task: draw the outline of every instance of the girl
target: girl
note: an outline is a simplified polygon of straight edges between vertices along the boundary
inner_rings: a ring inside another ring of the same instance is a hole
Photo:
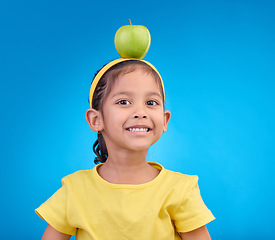
[[[151,240],[160,239],[209,240],[210,236],[205,225],[215,218],[202,201],[197,182],[199,177],[181,174],[166,170],[159,164],[146,161],[147,149],[157,141],[166,130],[171,115],[169,111],[164,110],[164,87],[161,77],[153,65],[143,60],[125,59],[117,59],[103,67],[96,75],[91,86],[89,102],[91,107],[86,111],[86,119],[91,129],[98,132],[98,139],[94,145],[94,151],[97,156],[94,163],[100,163],[91,170],[79,171],[62,179],[62,187],[49,199],[36,210],[37,214],[49,223],[42,238],[44,240],[61,240],[70,239],[70,236],[76,234],[78,240]]]

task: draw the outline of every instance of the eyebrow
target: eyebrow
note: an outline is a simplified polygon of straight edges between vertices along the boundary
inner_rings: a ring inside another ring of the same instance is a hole
[[[129,96],[134,95],[134,93],[129,91],[123,91],[121,92],[116,93],[110,98],[113,98],[120,95],[131,95]],[[146,95],[149,96],[153,96],[151,95],[156,96],[160,97],[158,98],[162,98],[162,97],[159,93],[155,92],[147,92]]]

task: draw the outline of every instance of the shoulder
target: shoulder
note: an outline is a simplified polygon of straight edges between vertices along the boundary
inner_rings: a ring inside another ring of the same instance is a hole
[[[197,183],[199,178],[198,177],[197,175],[191,175],[185,174],[178,172],[177,172],[170,170],[165,169],[166,175],[166,177],[168,180],[176,182],[181,185],[186,185],[186,186],[195,184]]]
[[[161,171],[160,175],[165,177],[161,179],[164,179],[166,183],[167,182],[170,182],[178,185],[179,184],[187,185],[191,184],[191,185],[198,182],[198,176],[196,175],[191,175],[185,174],[178,172],[166,169],[161,164],[154,162],[150,162],[150,165],[160,170],[162,170]]]
[[[172,177],[179,179],[190,180],[194,179],[198,179],[198,176],[197,175],[193,175],[185,174],[178,172],[166,169],[165,170],[169,176],[170,175]]]
[[[198,179],[199,179],[197,175],[191,175],[185,174],[178,172],[170,170],[165,169],[164,167],[159,164],[155,163],[160,167],[158,168],[162,168],[162,175],[163,177],[161,183],[165,188],[178,191],[182,193],[183,193],[192,188],[198,184]]]
[[[199,177],[196,175],[191,175],[182,173],[175,171],[164,169],[165,173],[165,183],[166,181],[171,188],[172,188],[182,196],[184,196],[193,189],[198,188],[198,183]]]
[[[64,185],[77,186],[82,185],[86,183],[91,182],[92,178],[92,169],[88,169],[86,170],[80,170],[68,175],[63,178],[62,179],[62,184]]]

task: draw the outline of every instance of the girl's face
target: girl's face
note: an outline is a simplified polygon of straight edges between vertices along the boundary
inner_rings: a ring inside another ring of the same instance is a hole
[[[153,76],[139,69],[136,70],[119,77],[112,87],[112,90],[106,98],[103,105],[102,130],[101,129],[109,153],[114,149],[120,150],[125,149],[133,151],[142,151],[146,150],[160,138],[163,132],[165,132],[170,118],[170,111],[164,111],[164,104],[162,98],[160,86],[157,83]]]

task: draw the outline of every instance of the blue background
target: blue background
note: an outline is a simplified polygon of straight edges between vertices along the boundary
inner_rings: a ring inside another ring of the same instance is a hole
[[[0,1],[0,78],[1,130],[0,135],[1,157],[1,216],[0,221],[1,239],[40,239],[47,224],[35,214],[34,210],[60,187],[62,177],[80,169],[88,169],[94,167],[92,147],[95,137],[85,120],[90,83],[95,72],[109,61],[119,57],[113,43],[116,30],[123,25],[127,25],[129,17],[133,24],[144,25],[151,31],[152,40],[151,47],[145,58],[156,66],[165,81],[166,93],[166,108],[173,112],[167,133],[149,150],[148,161],[158,161],[167,168],[184,173],[199,175],[201,192],[205,202],[217,219],[208,225],[212,238],[218,240],[275,239],[273,227],[275,210],[274,203],[274,171],[275,149],[274,143],[275,97],[275,45],[275,2],[264,0],[258,1],[248,0],[170,1],[166,2],[156,1],[73,1],[69,0],[25,1]]]

